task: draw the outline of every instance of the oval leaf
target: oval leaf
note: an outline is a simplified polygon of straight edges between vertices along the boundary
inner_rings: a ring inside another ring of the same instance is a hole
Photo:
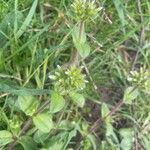
[[[32,96],[19,96],[18,99],[19,106],[22,111],[27,115],[32,116],[35,111],[37,110],[39,103],[37,99]]]
[[[74,103],[75,103],[79,106],[77,107],[83,107],[85,103],[85,99],[83,95],[78,93],[72,92],[69,94]]]
[[[34,137],[33,137],[35,142],[38,143],[44,143],[45,140],[49,137],[49,133],[44,133],[39,130],[37,130],[34,135]]]
[[[106,117],[105,122],[106,124],[108,124],[112,122],[112,118],[110,116],[107,116],[109,113],[110,111],[106,103],[102,103],[102,106],[101,106],[101,114],[102,114],[102,118],[105,118]],[[107,117],[106,116],[107,116]]]
[[[132,99],[133,101],[136,97],[137,99],[137,97],[139,93],[137,89],[134,89],[134,87],[128,87],[125,91],[123,100],[125,104],[132,104]]]
[[[129,128],[123,128],[119,131],[122,138],[120,145],[122,149],[123,150],[127,150],[132,149],[133,140],[134,136],[134,132],[133,129]]]
[[[80,26],[78,26],[74,28],[72,34],[73,42],[77,50],[81,56],[82,57],[84,58],[88,56],[90,52],[90,47],[86,39],[86,34],[84,30],[84,29],[83,27],[82,34],[80,34],[81,30],[80,32]]]
[[[76,47],[78,51],[82,58],[83,57],[84,58],[88,56],[90,52],[90,47],[87,42],[83,43],[78,43],[76,46]]]
[[[1,131],[0,132],[0,147],[5,145],[13,141],[12,135],[9,131],[3,130]]]
[[[36,144],[31,137],[27,136],[23,136],[19,139],[18,143],[20,143],[24,149],[25,150],[32,150],[37,149],[37,145]]]
[[[61,96],[58,92],[54,91],[53,90],[51,98],[50,111],[51,113],[55,113],[60,111],[64,106],[65,105],[65,101],[62,95]]]
[[[37,128],[38,129],[43,132],[46,133],[47,133],[53,128],[53,124],[52,119],[50,115],[46,113],[42,113],[44,114],[38,114],[37,116],[33,117],[33,121],[35,125]]]

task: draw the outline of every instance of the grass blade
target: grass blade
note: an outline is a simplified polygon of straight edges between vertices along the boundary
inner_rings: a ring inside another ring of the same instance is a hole
[[[19,38],[24,32],[30,23],[35,12],[38,2],[38,0],[35,0],[33,3],[28,15],[22,25],[17,33],[16,37]]]

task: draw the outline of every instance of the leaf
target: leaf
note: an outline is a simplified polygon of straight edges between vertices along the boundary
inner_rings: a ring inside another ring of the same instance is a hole
[[[18,143],[19,143],[23,146],[24,150],[33,150],[37,149],[37,145],[36,144],[31,137],[27,136],[23,136],[19,139]]]
[[[77,133],[77,129],[75,127],[75,129],[67,131],[59,130],[61,131],[57,134],[56,134],[50,138],[45,142],[45,146],[47,149],[48,150],[66,150],[71,141],[73,137],[75,137]]]
[[[16,17],[18,18],[17,23],[19,27],[21,26],[23,18],[23,15],[21,11],[18,11],[14,12],[16,11],[12,11],[8,13],[0,23],[0,40],[1,42],[0,47],[3,47],[5,43],[6,43],[13,31],[15,17]]]
[[[76,136],[77,134],[77,129],[76,128],[72,130],[73,131],[68,132],[68,136],[66,140],[65,144],[63,148],[63,150],[66,150],[68,145],[69,145],[70,142],[72,138]]]
[[[96,150],[97,148],[96,144],[96,140],[94,136],[92,134],[88,134],[90,135],[87,135],[87,137],[90,141],[93,147],[93,150]]]
[[[53,91],[51,96],[50,111],[51,113],[55,113],[60,111],[64,106],[65,105],[65,101],[62,95],[60,95],[57,91]]]
[[[134,89],[134,87],[128,87],[125,91],[123,100],[125,104],[132,104],[132,101],[137,98],[137,97],[139,93],[137,89]]]
[[[119,132],[121,136],[121,137],[126,138],[132,137],[134,134],[134,133],[133,129],[129,128],[121,128],[119,131]]]
[[[1,130],[0,133],[0,146],[3,146],[13,141],[13,139],[12,135],[9,131],[3,130]]]
[[[39,143],[43,143],[49,136],[49,133],[44,133],[39,130],[35,132],[34,137],[33,137],[35,142]]]
[[[34,1],[28,15],[22,25],[17,33],[17,38],[19,38],[24,32],[29,25],[35,12],[38,2],[38,0],[34,0]]]
[[[119,141],[115,132],[114,133],[114,129],[111,123],[107,123],[106,126],[106,137],[108,141],[111,145],[111,146],[115,147],[113,146],[117,147],[118,144],[119,146]]]
[[[86,39],[86,34],[84,30],[84,27],[82,31],[82,32],[81,36],[79,33],[81,32],[80,30],[80,26],[75,26],[77,27],[74,27],[72,34],[73,42],[80,55],[84,58],[88,56],[90,52],[90,47]]]
[[[90,52],[90,46],[87,44],[89,43],[85,43],[81,44],[79,43],[75,45],[80,55],[84,58],[88,56]]]
[[[112,122],[112,118],[109,116],[106,115],[108,115],[108,114],[110,111],[106,103],[102,103],[101,110],[102,118],[106,118],[104,117],[108,116],[107,117],[105,120],[106,125],[107,123],[111,123]]]
[[[62,150],[64,143],[62,142],[56,142],[51,146],[46,150]]]
[[[142,139],[143,142],[142,143],[144,149],[147,150],[148,150],[150,146],[150,142],[148,137],[150,137],[150,134],[146,135],[148,136],[143,135],[141,139]]]
[[[14,22],[16,16],[18,18],[17,22],[18,20],[17,24],[18,23],[20,27],[21,24],[23,19],[23,15],[21,11],[18,11],[14,12],[16,11],[12,11],[7,14],[6,15],[3,20],[2,20],[0,24],[0,28],[5,34],[9,34],[9,33],[14,26]]]
[[[134,133],[132,129],[130,128],[123,128],[119,131],[122,138],[122,140],[120,144],[122,150],[128,150],[132,148],[133,141],[132,141]]]
[[[70,130],[74,128],[75,126],[76,125],[72,122],[68,120],[61,120],[61,121],[58,127],[60,130]]]
[[[114,129],[112,123],[113,120],[112,119],[110,116],[107,116],[110,111],[106,103],[103,103],[101,107],[101,110],[102,118],[106,118],[104,119],[105,121],[106,134],[105,132],[106,136],[106,137],[108,141],[111,145],[111,146],[115,147],[113,146],[116,146],[116,143],[120,143],[118,141],[118,139],[114,131]]]
[[[83,95],[78,93],[73,92],[72,91],[69,95],[75,104],[77,104],[77,106],[82,108],[83,107],[85,103],[85,99]]]
[[[72,36],[74,44],[78,41],[78,42],[83,43],[87,42],[86,41],[86,34],[84,30],[84,29],[83,27],[82,34],[80,34],[81,30],[80,32],[80,26],[75,26],[72,32]],[[80,40],[79,38],[80,35]]]
[[[39,103],[37,99],[35,97],[31,96],[19,96],[18,99],[18,103],[21,110],[27,115],[32,116],[35,111],[37,110]]]
[[[37,128],[38,129],[43,132],[46,133],[51,132],[49,131],[53,128],[53,124],[52,119],[50,115],[46,113],[41,113],[43,114],[38,114],[37,116],[33,117],[33,121],[35,125]]]
[[[62,131],[57,134],[56,134],[50,138],[44,143],[46,145],[44,145],[46,149],[47,147],[47,150],[56,150],[54,149],[59,150],[63,150],[64,145],[66,141],[66,139],[68,136],[68,132],[64,132],[62,129]]]
[[[13,81],[9,80],[4,79],[6,80],[4,80],[0,79],[0,92],[4,92],[13,94],[18,95],[23,95],[21,96],[26,95],[38,95],[49,94],[50,92],[50,90],[48,89],[36,89],[24,88],[17,86],[15,86],[17,85],[11,82]],[[7,79],[8,77],[8,75],[4,75],[6,76]]]
[[[3,53],[4,52],[0,50],[0,72],[2,72],[4,70],[5,66],[5,58]]]
[[[120,0],[113,0],[115,6],[118,13],[118,15],[120,19],[124,33],[125,33],[125,28],[124,27],[126,22],[125,18],[124,9],[123,2]]]

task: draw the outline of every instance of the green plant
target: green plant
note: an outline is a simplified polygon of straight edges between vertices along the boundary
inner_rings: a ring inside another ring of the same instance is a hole
[[[150,118],[149,107],[150,103],[149,99],[150,75],[149,69],[150,63],[149,41],[150,7],[148,0],[127,1],[117,0],[110,1],[104,0],[74,0],[70,1],[64,0],[36,0],[32,1],[28,0],[0,0],[0,149],[7,149],[32,150],[36,149],[47,150],[118,150],[141,149],[149,150],[150,144],[150,129],[149,124]]]

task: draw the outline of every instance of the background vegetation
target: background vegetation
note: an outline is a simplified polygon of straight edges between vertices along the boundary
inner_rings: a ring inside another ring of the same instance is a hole
[[[150,115],[149,111],[150,101],[150,20],[150,0],[95,0],[96,8],[102,8],[98,12],[97,17],[91,21],[88,21],[85,25],[86,41],[90,47],[90,53],[85,57],[77,61],[79,64],[77,70],[73,69],[71,70],[76,71],[75,75],[81,79],[85,78],[88,82],[83,92],[75,93],[69,92],[69,97],[65,95],[60,95],[60,92],[54,90],[56,83],[48,77],[59,73],[59,67],[65,68],[62,72],[71,64],[73,53],[78,47],[73,40],[72,31],[78,22],[73,13],[72,0],[0,0],[0,145],[1,149],[36,150],[36,149],[47,150],[77,150],[81,149],[86,150],[150,150]],[[69,91],[71,87],[67,84]],[[65,81],[69,78],[66,76]],[[82,77],[83,73],[86,77]]]

